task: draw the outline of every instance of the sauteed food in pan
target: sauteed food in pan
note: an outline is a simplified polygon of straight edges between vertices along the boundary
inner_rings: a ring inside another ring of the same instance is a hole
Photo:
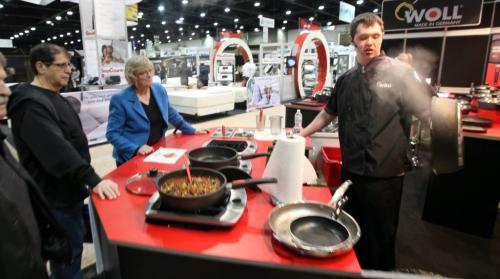
[[[215,192],[221,185],[221,181],[216,178],[208,176],[192,176],[192,181],[190,184],[187,177],[173,177],[165,181],[160,187],[161,191],[168,194],[176,196],[184,197],[195,196],[201,196],[210,193]]]

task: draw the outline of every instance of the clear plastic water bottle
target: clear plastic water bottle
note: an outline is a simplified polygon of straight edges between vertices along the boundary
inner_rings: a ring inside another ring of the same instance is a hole
[[[297,110],[294,117],[294,126],[293,130],[294,134],[299,134],[302,130],[302,115],[300,109],[297,109]]]

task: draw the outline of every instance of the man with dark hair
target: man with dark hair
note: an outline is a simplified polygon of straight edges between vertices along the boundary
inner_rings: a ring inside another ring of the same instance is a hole
[[[423,120],[430,118],[431,95],[421,93],[429,90],[409,64],[387,57],[381,50],[384,26],[382,19],[372,13],[365,13],[357,16],[351,23],[351,41],[356,50],[358,64],[338,78],[337,82],[327,105],[309,125],[300,134],[307,136],[323,128],[338,116],[340,145],[342,154],[342,180],[351,180],[353,184],[347,193],[350,199],[345,208],[359,223],[361,230],[361,238],[354,248],[363,269],[371,269],[390,270],[395,268],[395,242],[404,176],[407,163],[406,153],[408,146],[407,123],[413,114]]]
[[[53,207],[56,218],[63,226],[70,238],[72,250],[72,261],[69,266],[51,262],[51,268],[54,278],[81,278],[80,268],[84,234],[83,227],[82,207],[83,201],[89,194],[89,189],[98,194],[102,199],[106,198],[113,199],[119,197],[118,185],[109,180],[102,180],[96,173],[90,164],[90,157],[87,140],[77,114],[63,97],[59,93],[60,89],[67,85],[71,72],[68,53],[64,48],[53,44],[41,44],[34,47],[30,52],[30,61],[35,77],[31,83],[24,83],[15,87],[8,105],[8,112],[12,122],[13,134],[18,150],[21,163],[30,172]]]
[[[29,175],[18,163],[11,154],[4,141],[5,137],[0,128],[0,222],[3,226],[0,230],[0,237],[3,241],[0,247],[0,278],[48,278],[47,272],[44,261],[48,259],[70,262],[71,257],[71,247],[63,229],[57,223],[51,210],[43,195]],[[0,120],[6,116],[6,104],[11,92],[4,82],[5,74],[3,67],[6,63],[4,56],[0,52]],[[48,238],[62,245],[51,251],[63,256],[58,257],[46,250]]]

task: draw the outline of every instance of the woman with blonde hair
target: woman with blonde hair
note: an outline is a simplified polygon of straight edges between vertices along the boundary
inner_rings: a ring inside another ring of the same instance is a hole
[[[153,83],[154,68],[152,62],[144,56],[133,56],[126,62],[125,69],[125,76],[130,86],[117,93],[111,98],[106,136],[113,146],[113,156],[119,166],[131,158],[136,155],[146,155],[153,151],[153,145],[163,137],[167,129],[169,123],[186,134],[197,134],[206,133],[206,131],[197,131],[173,108],[169,102],[166,90],[161,84]]]

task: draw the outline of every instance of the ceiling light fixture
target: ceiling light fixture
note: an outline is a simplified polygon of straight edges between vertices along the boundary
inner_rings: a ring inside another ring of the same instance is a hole
[[[81,42],[81,39],[78,39],[77,42]]]
[[[75,41],[70,41],[70,44],[73,44],[74,42]]]
[[[158,6],[158,11],[163,12],[165,9],[163,5],[159,5],[161,6]]]
[[[205,33],[208,34],[211,32],[208,30],[207,29]]]
[[[378,11],[378,8],[375,8],[373,11],[373,13],[378,13],[379,9]]]
[[[166,21],[162,21],[161,24],[164,25],[166,24]]]
[[[222,31],[225,32],[226,30],[226,28],[223,28]]]
[[[51,38],[48,38],[47,41],[51,41]]]
[[[77,35],[80,31],[79,30],[75,30],[75,32]]]
[[[181,39],[179,37],[178,42],[181,42]]]
[[[195,36],[195,33],[193,32],[190,34],[193,36]]]
[[[189,3],[188,0],[183,0],[182,3],[183,5],[187,5]]]
[[[283,24],[287,24],[287,22],[289,21],[285,20],[284,19]]]
[[[164,33],[167,34],[169,33],[169,30],[164,30]]]
[[[327,21],[327,26],[333,25],[332,24],[332,22],[330,20],[328,23]]]
[[[189,40],[192,40],[192,37],[189,37]]]
[[[64,42],[64,45],[68,45],[68,43],[66,42]]]
[[[200,17],[205,17],[206,15],[206,13],[202,12],[201,14],[200,12]]]
[[[62,34],[60,34],[59,37],[64,37],[64,35]]]
[[[35,31],[37,29],[35,27],[31,27],[30,30]]]
[[[284,26],[282,26],[281,29],[284,30],[287,28]]]
[[[234,22],[238,22],[239,20],[240,19],[236,18],[235,17]]]
[[[180,21],[184,21],[184,17],[180,17],[179,20]]]
[[[130,35],[130,39],[133,39],[134,38],[133,34],[131,37]]]
[[[73,11],[67,11],[67,15],[71,15],[69,16],[73,15]]]
[[[71,35],[71,32],[67,32],[66,35],[69,36]]]
[[[41,43],[45,43],[45,40],[41,40]]]
[[[132,31],[136,31],[137,29],[138,28],[134,27],[133,26]]]
[[[310,17],[309,20],[310,21],[314,21],[314,17]]]
[[[359,5],[363,4],[364,1],[362,0],[357,0],[356,4]]]
[[[260,13],[258,16],[259,19],[263,17],[262,13],[261,15]]]
[[[26,33],[26,34],[30,32],[29,30],[25,30],[24,33]]]
[[[171,43],[171,40],[168,40],[168,43]]]
[[[197,29],[199,28],[199,25],[195,25],[194,28]]]
[[[178,24],[182,24],[182,21],[178,20],[176,20],[175,23]]]
[[[58,21],[59,21],[63,18],[61,16],[57,16],[54,18]]]
[[[4,8],[4,5],[2,4],[0,4],[0,9]]]
[[[318,8],[318,10],[324,10],[324,5],[320,5]]]
[[[214,26],[218,26],[218,22],[214,22],[213,24]]]
[[[46,24],[50,24],[48,25],[52,24],[52,21],[48,20],[47,22],[46,20]]]
[[[144,37],[144,34],[139,35],[142,37]]]
[[[15,38],[12,36],[11,35],[10,40],[13,40]]]
[[[170,36],[169,35],[165,38],[170,39]]]
[[[244,28],[243,24],[241,27],[240,25],[240,29],[244,29]]]
[[[285,13],[286,15],[290,15],[291,13],[290,9],[289,11],[288,9]]]
[[[52,39],[55,39],[53,40],[57,39],[57,36],[53,36]]]
[[[181,27],[177,30],[182,31],[183,31],[183,28]]]
[[[255,33],[256,32],[259,32],[259,28],[254,28]]]
[[[260,6],[260,2],[255,2],[254,5],[255,7],[259,7]]]
[[[230,8],[227,7],[223,10],[227,13],[230,12]]]
[[[148,24],[144,27],[149,28],[150,28],[150,24]]]
[[[17,38],[20,36],[16,34],[15,33],[14,37]]]

